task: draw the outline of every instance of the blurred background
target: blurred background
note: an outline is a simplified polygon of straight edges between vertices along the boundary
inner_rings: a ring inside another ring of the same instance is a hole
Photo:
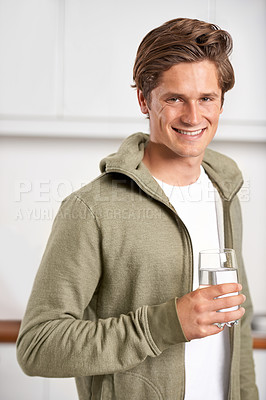
[[[236,87],[225,96],[224,110],[216,137],[210,147],[234,158],[243,172],[245,182],[240,194],[244,223],[243,251],[256,315],[266,313],[266,242],[266,115],[266,0],[133,0],[102,0],[97,2],[88,0],[0,0],[0,210],[0,320],[21,320],[26,306],[36,272],[46,244],[53,220],[62,200],[70,193],[87,183],[99,174],[99,162],[104,156],[117,150],[123,139],[137,131],[149,132],[148,123],[139,110],[135,92],[132,88],[132,69],[138,44],[148,31],[168,20],[179,17],[196,18],[215,23],[232,34],[235,48],[231,59],[236,75]],[[15,343],[0,343],[0,400],[68,400],[77,399],[74,379],[55,379],[29,378],[23,374],[16,362]],[[254,352],[257,376],[261,399],[266,399],[266,350],[256,348]]]

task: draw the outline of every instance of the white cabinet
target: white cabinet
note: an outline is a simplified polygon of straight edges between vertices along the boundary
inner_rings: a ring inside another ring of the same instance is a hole
[[[0,7],[0,117],[21,118],[25,116],[56,115],[56,75],[57,23],[57,12],[56,1],[48,0],[25,0],[21,1],[15,0],[0,0]]]
[[[216,0],[216,17],[214,22],[221,26],[221,28],[229,31],[233,38],[234,46],[232,57],[232,63],[235,70],[236,82],[234,89],[226,95],[225,107],[223,118],[235,121],[235,125],[241,122],[249,125],[250,133],[251,138],[254,134],[254,130],[258,126],[264,126],[264,134],[266,138],[266,123],[265,119],[266,103],[266,95],[265,97],[266,84],[266,4],[265,0]]]

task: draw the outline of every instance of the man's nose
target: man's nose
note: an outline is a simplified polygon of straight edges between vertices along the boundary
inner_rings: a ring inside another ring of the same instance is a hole
[[[198,103],[196,102],[188,102],[190,103],[186,103],[184,107],[181,119],[184,124],[194,126],[199,125],[201,122],[202,118]]]

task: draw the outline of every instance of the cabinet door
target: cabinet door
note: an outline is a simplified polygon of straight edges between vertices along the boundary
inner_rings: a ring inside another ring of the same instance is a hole
[[[254,135],[254,129],[264,126],[264,137],[266,136],[265,129],[265,121],[266,99],[265,93],[266,87],[266,6],[265,0],[255,0],[251,1],[247,0],[217,0],[216,5],[215,22],[224,29],[229,31],[233,38],[234,47],[231,59],[235,70],[236,80],[235,86],[232,91],[225,95],[225,102],[223,119],[233,120],[234,122],[249,124],[250,137]]]
[[[45,115],[54,115],[56,111],[56,93],[58,32],[57,26],[58,14],[58,8],[57,1],[37,0],[39,1],[29,0],[18,1],[16,0],[1,0],[0,7],[0,116],[7,118]]]

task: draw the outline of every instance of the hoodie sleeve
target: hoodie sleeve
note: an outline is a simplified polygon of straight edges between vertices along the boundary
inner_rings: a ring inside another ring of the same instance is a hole
[[[102,270],[101,253],[101,234],[94,215],[85,203],[74,194],[63,202],[54,222],[51,234],[36,277],[17,341],[17,356],[19,364],[26,374],[49,377],[64,377],[108,374],[132,368],[145,360],[148,356],[155,357],[168,347],[185,339],[179,326],[174,299],[157,306],[144,306],[125,315],[106,319],[84,319],[84,312],[94,300],[94,295],[100,283]]]

